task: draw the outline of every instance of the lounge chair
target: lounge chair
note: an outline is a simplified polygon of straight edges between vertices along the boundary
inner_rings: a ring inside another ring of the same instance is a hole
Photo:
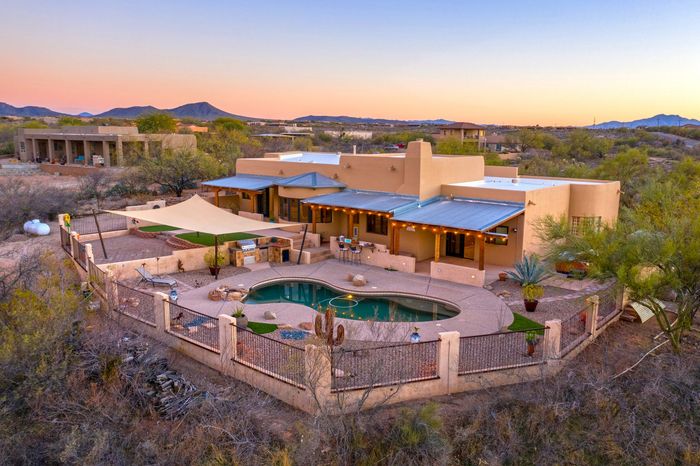
[[[175,279],[169,278],[156,277],[149,273],[143,266],[142,266],[136,269],[136,270],[142,277],[139,283],[144,282],[150,284],[154,287],[157,285],[168,286],[172,288],[177,286],[177,283]]]

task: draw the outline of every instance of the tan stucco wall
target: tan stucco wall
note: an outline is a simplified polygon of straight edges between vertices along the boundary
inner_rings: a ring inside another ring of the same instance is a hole
[[[538,220],[545,216],[550,215],[556,218],[562,216],[568,216],[570,197],[570,185],[560,185],[562,186],[550,187],[529,191],[526,193],[524,226],[522,234],[523,242],[523,253],[543,253],[543,246],[537,236],[537,232],[536,225]]]
[[[617,219],[619,211],[620,182],[610,182],[608,183],[593,185],[583,185],[579,184],[571,185],[571,199],[569,216],[591,217],[600,216],[603,222],[609,224],[614,223]]]
[[[280,197],[299,199],[305,199],[311,197],[327,194],[339,191],[339,188],[320,188],[316,189],[308,188],[299,188],[279,186],[278,189],[279,189],[278,193]]]

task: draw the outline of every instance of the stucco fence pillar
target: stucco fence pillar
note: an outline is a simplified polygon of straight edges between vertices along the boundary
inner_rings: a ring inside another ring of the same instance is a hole
[[[587,309],[586,322],[586,333],[590,334],[591,339],[596,339],[598,332],[597,325],[600,299],[598,295],[592,295],[585,300],[588,305]]]
[[[561,320],[556,319],[554,320],[549,320],[545,322],[544,347],[545,360],[558,360],[561,356]]]
[[[439,333],[439,337],[438,374],[443,386],[443,392],[446,394],[451,394],[455,384],[458,380],[459,364],[460,333],[455,331],[443,332]]]

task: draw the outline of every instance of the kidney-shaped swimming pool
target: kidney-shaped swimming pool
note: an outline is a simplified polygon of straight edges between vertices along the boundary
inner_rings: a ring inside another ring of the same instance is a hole
[[[328,306],[335,308],[337,317],[358,320],[368,320],[382,322],[421,322],[447,319],[457,315],[460,311],[453,306],[429,299],[395,295],[388,293],[374,294],[350,293],[334,289],[324,284],[315,282],[294,280],[261,285],[252,288],[245,301],[250,304],[281,303],[287,302],[305,305],[317,310],[320,305],[323,310]]]

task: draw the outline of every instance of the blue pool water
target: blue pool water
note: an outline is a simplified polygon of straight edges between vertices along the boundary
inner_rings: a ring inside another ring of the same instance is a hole
[[[246,303],[254,304],[291,302],[304,305],[317,309],[320,305],[324,310],[328,306],[334,308],[338,317],[357,320],[368,320],[384,322],[420,322],[447,319],[456,315],[460,312],[454,307],[426,299],[398,296],[387,294],[379,296],[371,296],[341,292],[321,284],[301,281],[290,281],[260,286],[252,290],[246,299]]]

